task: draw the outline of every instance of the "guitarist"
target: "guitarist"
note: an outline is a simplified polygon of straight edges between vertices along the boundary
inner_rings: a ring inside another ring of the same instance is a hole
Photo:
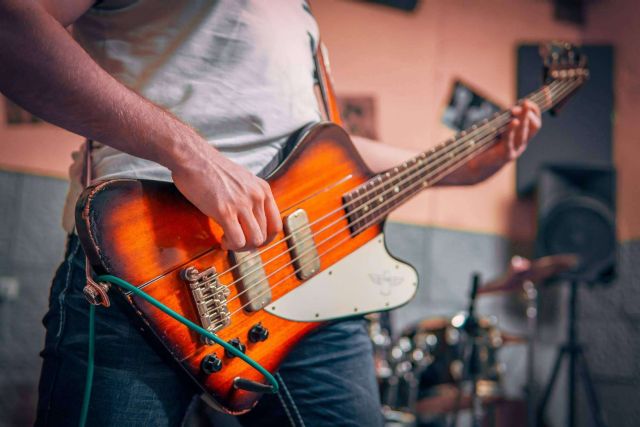
[[[283,228],[279,212],[267,183],[257,176],[276,161],[289,133],[321,117],[314,90],[314,54],[319,41],[318,29],[306,0],[237,1],[155,0],[0,0],[0,92],[39,117],[97,142],[92,153],[93,179],[124,177],[173,181],[185,197],[223,227],[225,248],[242,251],[266,244]],[[277,396],[265,396],[254,410],[239,419],[244,425],[373,426],[381,424],[371,347],[363,321],[351,320],[332,323],[304,340],[283,364],[277,377],[282,389]],[[122,426],[176,426],[182,423],[195,391],[191,384],[130,322],[116,298],[111,308],[97,308],[96,370],[89,416],[89,425]],[[76,154],[70,170],[71,188],[63,223],[70,234],[65,258],[53,279],[49,310],[44,319],[46,332],[36,425],[42,426],[77,425],[86,374],[88,307],[81,291],[85,283],[84,256],[73,230],[72,209],[81,186],[82,156]],[[513,109],[514,119],[500,143],[443,183],[464,186],[486,179],[521,153],[541,125],[540,112],[534,104],[527,103]],[[372,170],[382,171],[415,154],[357,138],[355,144]]]

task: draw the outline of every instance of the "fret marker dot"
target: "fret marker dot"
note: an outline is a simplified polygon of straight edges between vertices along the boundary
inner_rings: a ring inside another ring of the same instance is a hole
[[[364,205],[363,208],[363,209],[365,212],[369,210],[369,209],[368,205]]]
[[[395,187],[394,188],[394,192],[397,193],[400,191],[399,187],[397,186]]]
[[[384,197],[381,196],[378,198],[379,202],[383,202],[384,201]]]

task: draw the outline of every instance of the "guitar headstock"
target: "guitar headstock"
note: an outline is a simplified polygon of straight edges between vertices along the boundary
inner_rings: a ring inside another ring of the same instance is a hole
[[[589,76],[589,71],[587,65],[587,57],[583,54],[575,47],[569,43],[563,42],[551,42],[540,47],[540,55],[542,56],[544,65],[544,72],[543,76],[544,82],[549,88],[556,88],[552,102],[549,108],[552,114],[556,113],[568,98],[572,94],[585,83]]]

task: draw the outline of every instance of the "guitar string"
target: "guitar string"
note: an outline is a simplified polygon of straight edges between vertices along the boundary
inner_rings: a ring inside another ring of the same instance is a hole
[[[289,263],[282,266],[277,270],[271,273],[267,278],[271,276],[289,265],[293,262],[305,255],[307,251],[303,251],[299,256],[294,259]],[[260,269],[260,265],[259,267],[239,278],[231,284],[227,285],[222,284],[227,288],[242,279],[247,277],[249,275],[254,273]],[[218,295],[223,289],[218,290],[220,291],[215,292],[211,295],[210,295],[204,300],[207,305],[211,302],[211,299]],[[243,291],[234,296],[230,301],[238,297],[242,294],[248,291],[253,287],[261,283],[256,283],[251,286]],[[321,230],[316,232],[304,240],[312,239],[314,235],[317,235],[325,229],[332,225],[330,224],[326,226]],[[347,215],[340,218],[332,223],[333,224],[345,218],[347,218],[351,215],[357,211],[352,211]],[[282,253],[273,259],[272,259],[263,265],[266,265],[274,261],[274,259],[279,257],[290,251],[292,248],[287,251]],[[496,134],[494,127],[488,134],[492,137],[491,139],[495,138]],[[400,181],[406,181],[408,178],[413,179],[416,174],[412,173]],[[534,98],[539,96],[548,95],[541,91],[540,93],[536,94],[536,96],[533,96],[529,99],[535,100]],[[373,211],[378,210],[388,204],[388,202],[377,206]],[[216,276],[217,277],[212,279],[204,282],[205,283],[209,283],[219,277],[222,273]],[[391,199],[392,201],[398,197],[404,195],[404,193],[398,194]],[[333,237],[333,236],[338,233],[334,233],[333,235],[321,242],[321,244]],[[453,151],[458,148],[460,148],[460,144],[457,144],[454,149],[448,151]],[[433,172],[433,164],[430,169],[429,172]],[[438,160],[441,160],[443,156],[439,156]],[[511,116],[509,116],[508,119],[511,120]],[[505,117],[500,117],[501,119],[505,119]],[[398,185],[399,183],[397,182],[394,184]],[[465,146],[462,146],[464,151]],[[415,164],[409,169],[412,169]],[[379,188],[379,185],[374,186]],[[454,157],[454,164],[456,159]],[[504,123],[508,125],[508,122]],[[450,155],[446,157],[450,158]],[[370,213],[366,215],[372,215]],[[496,121],[497,118],[493,120]],[[479,139],[482,140],[483,138]],[[371,192],[372,190],[368,191]],[[438,173],[438,171],[435,172]],[[538,102],[540,101],[535,101]],[[384,184],[383,187],[384,189]],[[337,209],[340,210],[342,209]]]
[[[463,157],[473,158],[478,155],[483,151],[491,147],[494,138],[488,138],[487,141],[483,142],[484,146],[482,151],[472,151]],[[276,282],[270,289],[276,288],[276,286],[294,275],[308,264],[307,262],[306,264],[301,266],[292,273]],[[357,230],[356,233],[361,231],[367,228],[374,223],[380,220],[381,216],[378,215]],[[265,291],[243,305],[238,309],[231,313],[230,316],[236,313],[257,299],[263,296],[267,291]],[[253,284],[250,288],[258,285],[265,281],[270,276],[281,270],[285,267],[292,264],[292,262],[280,267],[277,271],[271,273],[268,277],[261,279],[261,281]],[[318,244],[318,247],[322,245],[331,239],[337,234],[349,228],[350,227],[345,227],[328,237]],[[321,253],[318,257],[320,257],[332,250],[338,245],[352,238],[350,236],[344,239],[343,239],[329,249]],[[414,183],[418,186],[413,185],[413,190],[421,191],[422,187],[421,181]],[[435,182],[448,174],[449,170],[444,172],[439,174],[441,175],[432,182]],[[233,300],[240,296],[240,293],[231,298],[228,302]],[[461,166],[460,164],[453,164],[454,168]],[[243,293],[251,289],[247,288]],[[384,216],[384,211],[381,215]],[[298,258],[304,255],[302,254]],[[309,261],[314,262],[315,260]]]
[[[419,158],[425,159],[427,154],[433,154],[433,152],[455,142],[461,143],[474,138],[481,137],[482,131],[487,131],[491,132],[495,129],[487,126],[490,122],[483,124],[469,132],[459,138],[446,141],[428,152],[425,152],[404,163],[406,168],[408,162],[413,161]],[[381,183],[383,188],[390,183],[382,182],[373,186],[367,191],[331,212],[329,212],[308,225],[311,226],[336,212],[338,212],[366,197],[379,189]],[[556,80],[538,90],[538,93],[533,96],[526,98],[532,100],[537,97],[542,99],[536,102],[540,104],[545,101],[549,95],[558,88],[553,88],[570,80],[564,79],[562,80]],[[290,239],[291,235],[272,243],[267,247],[252,255],[247,259],[254,259],[260,255],[272,249],[277,245]],[[395,178],[399,178],[408,173],[411,174],[412,169],[416,167],[420,168],[423,164],[419,161],[403,171]],[[431,161],[432,164],[441,159],[450,156],[448,151],[443,153],[438,153],[438,157]],[[219,277],[238,268],[238,265],[235,265],[217,275]],[[285,254],[289,251],[279,253],[275,258]],[[246,274],[251,274],[259,269],[259,267],[248,273]],[[491,120],[494,121],[499,118],[499,114]],[[236,283],[237,281],[225,286],[229,287]],[[459,148],[457,143],[452,149]],[[504,116],[508,111],[502,113]],[[392,184],[398,185],[398,182]],[[361,185],[366,185],[366,182]]]
[[[230,302],[239,297],[242,293],[247,292],[251,288],[260,285],[275,273],[294,263],[291,262],[282,266],[277,270],[273,272],[268,276],[231,298],[228,302]],[[483,141],[484,146],[481,151],[472,151],[463,157],[470,158],[475,157],[485,150],[491,147],[494,138],[488,138],[484,143]],[[281,283],[294,275],[308,264],[309,262],[293,271],[293,273],[281,279],[272,286],[270,287],[269,291]],[[378,215],[354,232],[357,233],[362,231],[381,219],[381,215]],[[230,314],[229,316],[231,316],[264,295],[268,291],[265,291],[240,307]],[[325,239],[316,246],[318,247],[325,243],[341,232],[349,228],[350,227],[344,227]],[[334,249],[338,245],[352,238],[350,236],[341,240],[334,246],[318,255],[319,258]],[[440,176],[436,178],[432,181],[432,184],[448,174],[450,171],[441,171]],[[421,191],[423,182],[419,181],[413,184],[419,184],[416,186],[412,186],[414,190]],[[461,164],[454,164],[453,169],[461,166]],[[501,127],[505,128],[508,126],[508,123]],[[304,253],[298,257],[295,259],[298,259],[304,255]],[[382,212],[382,216],[384,216],[384,212]],[[315,260],[309,261],[314,262]]]
[[[440,149],[444,148],[448,145],[454,145],[453,143],[462,143],[480,136],[484,133],[494,131],[488,124],[507,114],[511,115],[509,111],[503,111],[497,116],[493,118],[488,122],[481,125],[457,139],[455,137],[444,142],[431,149],[420,154],[404,163],[405,164],[419,157],[425,158],[425,155],[434,154]],[[311,226],[336,212],[342,211],[345,208],[356,203],[369,195],[381,186],[378,184],[362,194],[351,200],[347,203],[317,219],[307,226]],[[525,99],[541,98],[539,102],[545,102],[548,95],[545,93],[545,89],[552,92],[559,88],[556,87],[563,83],[567,83],[570,79],[555,80],[551,83],[541,88],[538,93],[530,98]],[[287,241],[291,237],[290,235],[277,241],[271,243],[266,247],[251,255],[252,258],[256,257],[275,247],[275,246]],[[397,179],[408,173],[412,173],[412,169],[419,168],[423,165],[418,162],[398,174]],[[432,160],[432,163],[448,156],[449,152],[437,153],[439,156]],[[228,273],[238,268],[236,265],[218,274],[218,277]],[[381,185],[398,185],[398,182],[394,183],[388,182]],[[453,149],[459,148],[456,144]]]
[[[233,281],[227,284],[222,283],[225,288],[229,288],[238,282],[259,271],[282,256],[292,251],[296,247],[290,247],[265,263],[259,265]],[[349,218],[359,210],[358,209],[341,216],[336,219],[319,230],[315,231],[295,244],[299,246],[303,243],[318,236],[337,223]],[[386,207],[397,199],[406,195],[406,193],[398,194],[394,194],[393,188],[386,189],[380,194],[385,195],[390,192],[392,193],[391,199],[387,198],[387,203],[383,203],[377,206],[371,211],[365,214],[365,218],[359,220],[349,225],[351,227],[366,218],[366,215],[372,215],[375,211]],[[310,248],[300,253],[288,263],[281,266],[267,275],[262,280],[267,279],[301,258],[314,248]],[[258,282],[239,292],[226,302],[232,301],[261,283]],[[214,298],[220,294],[225,289],[220,289],[211,294],[205,299],[205,303],[214,302]],[[315,246],[319,246],[344,230],[344,228],[336,231]],[[447,156],[448,161],[445,165],[445,168],[450,164],[460,160],[460,157],[452,157]],[[413,173],[404,178],[402,181],[411,181],[415,178],[417,173]],[[479,139],[480,142],[487,138],[495,139],[495,132],[490,132],[490,134]],[[430,169],[431,174],[426,177],[428,179],[435,174],[439,173],[441,169]],[[456,148],[462,148],[462,152],[467,150],[471,147],[464,146]],[[210,283],[218,278],[214,277],[205,283]],[[342,211],[341,208],[336,211]]]
[[[228,315],[230,319],[236,314],[252,303],[283,283],[287,280],[295,275],[309,263],[304,264],[306,265],[301,266],[288,275],[282,278],[277,282],[272,285],[268,291],[266,290],[232,312]],[[319,258],[334,250],[339,246],[351,239],[351,236],[348,236],[335,243],[335,244],[318,255]],[[381,215],[373,218],[361,227],[358,232],[363,230],[382,219],[385,215]],[[492,144],[488,144],[485,148],[489,148]],[[219,322],[216,326],[221,326]],[[478,155],[480,152],[476,152]]]
[[[257,272],[262,268],[270,263],[274,262],[278,258],[295,249],[292,247],[287,250],[282,252],[278,255],[267,262],[258,266],[252,270],[228,284],[222,284],[227,288],[242,280],[248,276]],[[331,223],[326,225],[321,229],[313,233],[309,236],[301,240],[297,245],[318,235],[328,228],[340,221],[353,215],[360,209],[349,212],[347,215],[342,216]],[[408,179],[411,180],[415,178],[417,173],[425,171],[421,170],[414,173],[410,173],[399,182],[392,184],[391,187],[397,186]],[[440,160],[444,157],[451,161],[451,152],[461,148],[464,152],[470,147],[467,145],[457,145],[455,149],[451,150],[447,156],[442,156],[437,159]],[[496,132],[496,128],[492,128],[489,132],[485,132],[485,135],[478,140],[481,141],[487,137],[495,138]],[[431,168],[426,171],[432,174],[435,172],[436,174],[440,172],[436,167],[435,171],[432,163]],[[282,266],[277,270],[271,273],[267,278],[291,264],[290,263]],[[386,195],[389,191],[393,192],[393,187],[388,190],[386,188],[380,195]],[[401,196],[405,196],[406,192],[401,194],[396,194],[392,199],[392,201]],[[389,203],[384,203],[373,209],[376,210],[380,207],[385,207]],[[217,291],[206,299],[210,299],[218,295]],[[234,298],[251,289],[248,288],[236,295]],[[305,254],[303,253],[292,261],[294,261]],[[510,115],[505,125],[511,120]],[[219,277],[227,272],[223,272],[216,277]],[[205,283],[209,283],[216,279],[214,278]],[[314,224],[319,221],[316,220],[309,225]],[[459,159],[453,158],[454,163]],[[340,211],[343,209],[338,209],[335,211]],[[500,118],[504,120],[505,116]],[[439,167],[442,165],[437,165],[435,166]],[[383,188],[387,187],[383,184]],[[366,214],[371,216],[371,213]],[[431,177],[427,177],[428,180]]]
[[[227,303],[237,298],[243,294],[249,291],[254,287],[260,285],[264,281],[271,277],[278,272],[287,267],[302,257],[312,249],[311,247],[310,249],[302,252],[296,258],[292,259],[290,263],[285,264],[274,271],[264,278],[259,282],[253,284],[246,289],[240,292],[230,299]],[[204,300],[205,304],[210,305],[208,304],[215,301],[211,300],[216,297],[224,289],[220,289],[209,296]],[[330,236],[326,238],[321,242],[317,245],[318,247],[338,234],[343,230],[352,226],[352,223],[351,225],[335,232]],[[258,266],[257,268],[246,274],[230,284],[228,286],[232,285],[238,281],[258,271],[262,266]],[[485,140],[488,138],[487,142],[491,143],[495,138],[495,132],[489,132],[491,133],[484,138],[481,138],[480,141]],[[324,229],[329,228],[330,224],[323,229],[314,233],[310,236],[303,240],[308,240],[314,236],[320,234]],[[369,213],[366,215],[371,215],[375,211],[387,206],[388,203],[384,204],[381,204]],[[434,173],[433,168],[429,171],[433,174],[425,179],[427,180],[441,172],[441,170]],[[275,257],[263,265],[267,265],[272,262],[277,258],[285,253],[289,252],[289,250]],[[397,194],[389,201],[393,201],[399,197],[403,196],[404,194]],[[415,189],[420,189],[424,188],[423,181],[419,181],[419,186]],[[460,167],[454,164],[461,159],[457,158],[453,158],[453,162],[454,167]],[[463,146],[463,151],[468,151],[469,148],[473,149],[473,147]],[[348,218],[351,213],[338,219],[340,221],[345,218]],[[509,121],[505,122],[504,126],[508,125],[511,118],[509,116]],[[412,174],[409,178],[414,179],[416,174]],[[209,283],[216,278],[212,278],[208,283]],[[451,163],[449,161],[448,167]],[[572,90],[571,88],[566,90]],[[460,149],[460,146],[456,147]],[[477,142],[475,145],[478,146]],[[473,150],[470,151],[473,153]],[[501,132],[503,131],[501,128]],[[334,223],[338,221],[334,221]]]
[[[400,180],[392,183],[382,182],[373,186],[363,194],[353,199],[352,202],[354,202],[365,197],[369,194],[375,191],[379,191],[381,186],[383,189],[380,195],[382,200],[384,200],[384,196],[392,190],[387,190],[387,186],[393,187],[397,190],[397,186],[401,184],[408,179],[413,179],[415,173],[411,173],[413,169],[420,168],[422,159],[424,159],[424,154],[421,159],[413,160],[414,164],[401,174],[399,174]],[[240,277],[227,284],[223,284],[223,286],[229,287],[246,278],[246,277],[259,271],[265,266],[261,263],[254,268],[250,270]],[[460,148],[460,144],[457,144],[454,148],[444,155],[440,155],[435,161],[430,162],[430,166],[425,172],[434,171],[434,164],[439,162],[444,158],[448,158],[452,156],[451,152]],[[326,225],[321,229],[315,232],[311,235],[299,241],[296,245],[298,245],[312,238],[343,219],[342,217]],[[283,251],[267,262],[272,262],[292,251],[296,247],[291,247],[287,250]],[[341,207],[327,214],[308,225],[310,226],[338,211],[342,211],[343,207]],[[460,140],[464,140],[472,138],[481,138],[485,135],[478,135],[476,131],[465,138],[461,138]],[[367,206],[363,206],[358,209],[352,211],[347,214],[350,216],[355,216],[359,211],[367,208]],[[217,275],[217,277],[221,277],[228,272],[239,266],[235,264],[235,266]],[[493,134],[495,133],[495,127],[488,129],[488,133]],[[260,251],[262,252],[250,256],[249,259],[253,259],[261,253],[266,251]],[[538,98],[545,96],[544,92],[536,94]],[[536,97],[529,98],[541,104],[542,104],[541,100],[536,101]],[[210,296],[209,300],[217,295],[216,294]],[[424,170],[420,170],[419,173],[424,173]],[[505,119],[504,114],[500,119]],[[346,203],[345,207],[352,203]],[[408,175],[403,178],[401,177],[404,175]],[[509,114],[509,120],[512,118]],[[284,239],[281,241],[285,241],[288,239]],[[441,166],[438,164],[435,167]],[[487,131],[484,132],[486,135]]]
[[[259,299],[278,286],[297,274],[301,270],[315,260],[312,260],[299,267],[291,273],[277,281],[266,290],[252,299],[248,301],[229,314],[229,319],[254,301]],[[319,254],[317,258],[320,258],[351,239],[351,235],[339,240],[339,241],[329,248]],[[359,228],[356,232],[362,231],[384,218],[384,212],[380,215],[377,215]],[[318,247],[326,243],[334,237],[348,228],[349,227],[344,227],[333,234],[318,244]],[[471,158],[487,149],[491,147],[491,143],[488,141],[481,151],[472,152]],[[265,278],[251,286],[254,287],[263,283],[268,278]],[[239,294],[227,301],[231,302],[239,296]],[[422,184],[419,182],[417,188],[422,188]],[[446,173],[442,175],[446,177]],[[289,263],[286,266],[293,264]],[[281,270],[282,266],[278,269]]]
[[[270,273],[269,275],[264,278],[259,282],[253,284],[246,289],[240,292],[228,301],[229,302],[239,297],[243,294],[249,291],[256,286],[260,285],[262,281],[268,280],[269,277],[271,277],[278,272],[287,267],[306,254],[310,250],[306,250],[299,254],[299,256],[295,258],[290,262],[289,263],[282,266],[275,271]],[[219,292],[214,292],[213,294],[208,297],[205,301],[205,303],[209,306],[210,303],[213,302],[212,299],[213,298],[219,294]],[[318,247],[335,236],[337,234],[341,232],[339,229],[337,232],[335,232],[330,236],[318,244]],[[380,206],[373,210],[378,210],[383,207],[384,207],[384,205],[380,205]],[[240,278],[239,279],[239,280],[243,278],[253,273],[249,273]],[[252,271],[254,272],[258,271],[261,268],[259,267],[255,269]],[[489,142],[490,142],[495,138],[495,134],[492,138],[489,138]],[[398,197],[401,195],[396,195],[396,196],[392,198],[392,201]],[[572,88],[567,87],[566,91],[567,90],[572,90]],[[319,232],[313,233],[317,236],[320,232],[320,230]],[[273,261],[274,260],[271,260],[264,265],[266,265]],[[254,300],[252,300],[247,303],[249,304]],[[309,238],[313,238],[313,234],[312,236],[309,236]],[[506,125],[509,123],[507,122],[504,124]],[[371,216],[372,213],[367,214]],[[300,269],[304,267],[305,266],[301,266]],[[456,163],[454,159],[454,164]],[[492,132],[490,133],[494,133],[496,132]],[[297,272],[299,269],[295,271]],[[438,173],[437,171],[436,174]],[[429,179],[431,178],[426,178]],[[309,239],[304,239],[307,240]],[[238,281],[237,279],[236,282]]]

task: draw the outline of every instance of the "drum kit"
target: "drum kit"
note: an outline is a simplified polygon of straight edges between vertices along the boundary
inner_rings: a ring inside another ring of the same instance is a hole
[[[369,331],[373,343],[380,394],[387,427],[457,426],[460,412],[469,412],[472,426],[495,425],[495,408],[504,398],[502,381],[505,369],[498,359],[498,352],[507,345],[515,344],[527,345],[527,425],[535,426],[535,399],[533,383],[534,339],[536,334],[537,300],[536,285],[576,266],[577,258],[572,255],[554,255],[532,261],[519,257],[513,257],[508,273],[481,287],[478,274],[474,276],[468,310],[449,318],[433,318],[425,319],[406,329],[396,338],[392,338],[387,313],[369,316]],[[507,334],[499,329],[495,316],[475,316],[475,301],[480,296],[520,292],[526,301],[527,333],[524,337]]]

